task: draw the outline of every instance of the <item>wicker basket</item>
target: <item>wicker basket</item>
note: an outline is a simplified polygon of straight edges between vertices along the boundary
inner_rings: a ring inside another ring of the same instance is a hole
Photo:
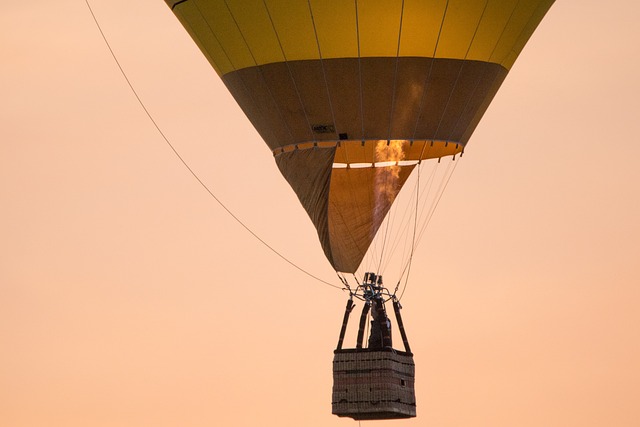
[[[387,419],[408,418],[416,416],[416,406],[414,386],[415,368],[412,354],[393,350],[342,349],[334,351],[333,372],[333,378],[332,413],[342,417],[350,417],[356,420]]]

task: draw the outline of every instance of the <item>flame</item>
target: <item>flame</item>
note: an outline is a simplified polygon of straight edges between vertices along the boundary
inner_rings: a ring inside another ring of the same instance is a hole
[[[392,162],[392,164],[375,168],[375,179],[374,194],[375,198],[374,215],[374,226],[376,230],[372,230],[373,234],[377,231],[377,226],[382,223],[388,207],[390,206],[399,190],[399,182],[401,167],[397,163],[405,159],[404,145],[409,142],[405,140],[380,140],[376,143],[375,150],[375,159],[376,163],[385,162]]]

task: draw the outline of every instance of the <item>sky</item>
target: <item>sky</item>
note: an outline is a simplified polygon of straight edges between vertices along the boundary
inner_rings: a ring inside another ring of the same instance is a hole
[[[175,156],[137,101],[110,54],[84,0],[33,1],[4,3],[0,15],[0,396],[0,425],[10,427],[43,426],[141,427],[146,426],[346,426],[358,423],[331,415],[331,363],[347,295],[313,279],[281,260],[242,228],[208,195]],[[640,175],[640,115],[639,6],[636,1],[560,0],[552,7],[516,63],[473,136],[446,189],[415,258],[402,312],[416,362],[417,419],[364,424],[443,427],[640,426]],[[323,279],[338,284],[309,219],[275,166],[272,155],[165,3],[161,0],[91,1],[91,5],[123,69],[158,126],[200,178],[253,231],[297,265]]]

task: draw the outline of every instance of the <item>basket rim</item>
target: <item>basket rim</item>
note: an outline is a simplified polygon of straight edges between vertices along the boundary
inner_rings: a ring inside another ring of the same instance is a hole
[[[344,349],[338,349],[334,350],[334,354],[338,354],[361,353],[390,353],[399,355],[404,356],[408,356],[412,357],[414,353],[399,350],[391,348],[375,349],[361,348],[362,349],[354,348],[350,348]]]

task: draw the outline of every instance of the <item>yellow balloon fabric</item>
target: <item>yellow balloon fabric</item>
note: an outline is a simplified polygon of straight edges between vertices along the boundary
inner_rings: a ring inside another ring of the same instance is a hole
[[[313,221],[325,254],[336,271],[355,272],[400,189],[419,161],[453,155],[462,151],[524,45],[551,6],[554,0],[166,0],[272,151],[279,168]]]

